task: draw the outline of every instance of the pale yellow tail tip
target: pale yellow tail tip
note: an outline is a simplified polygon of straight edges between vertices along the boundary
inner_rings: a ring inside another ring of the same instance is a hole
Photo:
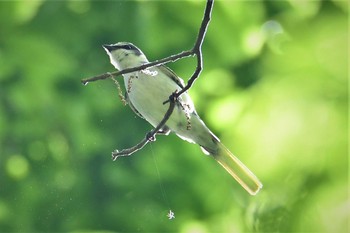
[[[259,182],[257,185],[258,186],[254,189],[251,189],[242,185],[243,188],[252,195],[256,195],[262,188],[263,187],[262,183]]]
[[[225,147],[222,143],[218,142],[218,154],[217,154],[213,156],[220,165],[242,186],[246,191],[252,195],[256,195],[263,186],[261,182],[259,180],[244,164]]]
[[[228,166],[228,164],[223,161],[221,161],[217,159],[217,162],[239,183],[248,193],[252,195],[256,195],[260,190],[263,186],[262,184],[254,174],[242,163],[235,156],[233,161],[234,161],[236,166],[238,165],[240,169],[234,169],[237,171],[234,171],[233,166]],[[232,155],[230,156],[232,160]]]

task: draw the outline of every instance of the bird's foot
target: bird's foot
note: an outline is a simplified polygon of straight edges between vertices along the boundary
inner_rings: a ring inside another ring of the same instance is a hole
[[[156,140],[156,138],[154,133],[153,132],[152,130],[150,133],[149,131],[146,135],[147,140],[151,142],[157,141]]]

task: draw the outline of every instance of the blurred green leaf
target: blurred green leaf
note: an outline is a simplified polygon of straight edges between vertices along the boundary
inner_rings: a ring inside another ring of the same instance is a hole
[[[216,1],[212,18],[203,46],[204,70],[190,91],[199,114],[215,134],[262,180],[264,187],[257,196],[251,197],[211,158],[202,154],[198,146],[182,141],[174,135],[159,136],[157,140],[132,156],[112,161],[111,151],[135,145],[152,127],[120,102],[116,88],[111,80],[101,81],[84,86],[79,83],[81,79],[114,70],[100,45],[127,40],[138,45],[152,61],[190,48],[194,44],[206,1],[1,1],[0,6],[0,167],[0,232],[333,232],[346,232],[349,218],[348,175],[348,1]],[[186,81],[195,69],[195,59],[185,59],[168,65]],[[166,216],[170,209],[175,213],[176,219],[170,220]]]

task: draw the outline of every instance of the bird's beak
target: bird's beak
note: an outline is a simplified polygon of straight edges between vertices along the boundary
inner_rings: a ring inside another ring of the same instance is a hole
[[[110,52],[113,50],[114,50],[114,46],[113,45],[109,45],[105,44],[101,46],[106,50]]]

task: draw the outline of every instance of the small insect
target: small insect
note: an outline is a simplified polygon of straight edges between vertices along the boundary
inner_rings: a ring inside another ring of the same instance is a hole
[[[175,218],[175,215],[173,211],[171,210],[169,210],[169,214],[168,212],[167,216],[169,219],[170,220]]]

